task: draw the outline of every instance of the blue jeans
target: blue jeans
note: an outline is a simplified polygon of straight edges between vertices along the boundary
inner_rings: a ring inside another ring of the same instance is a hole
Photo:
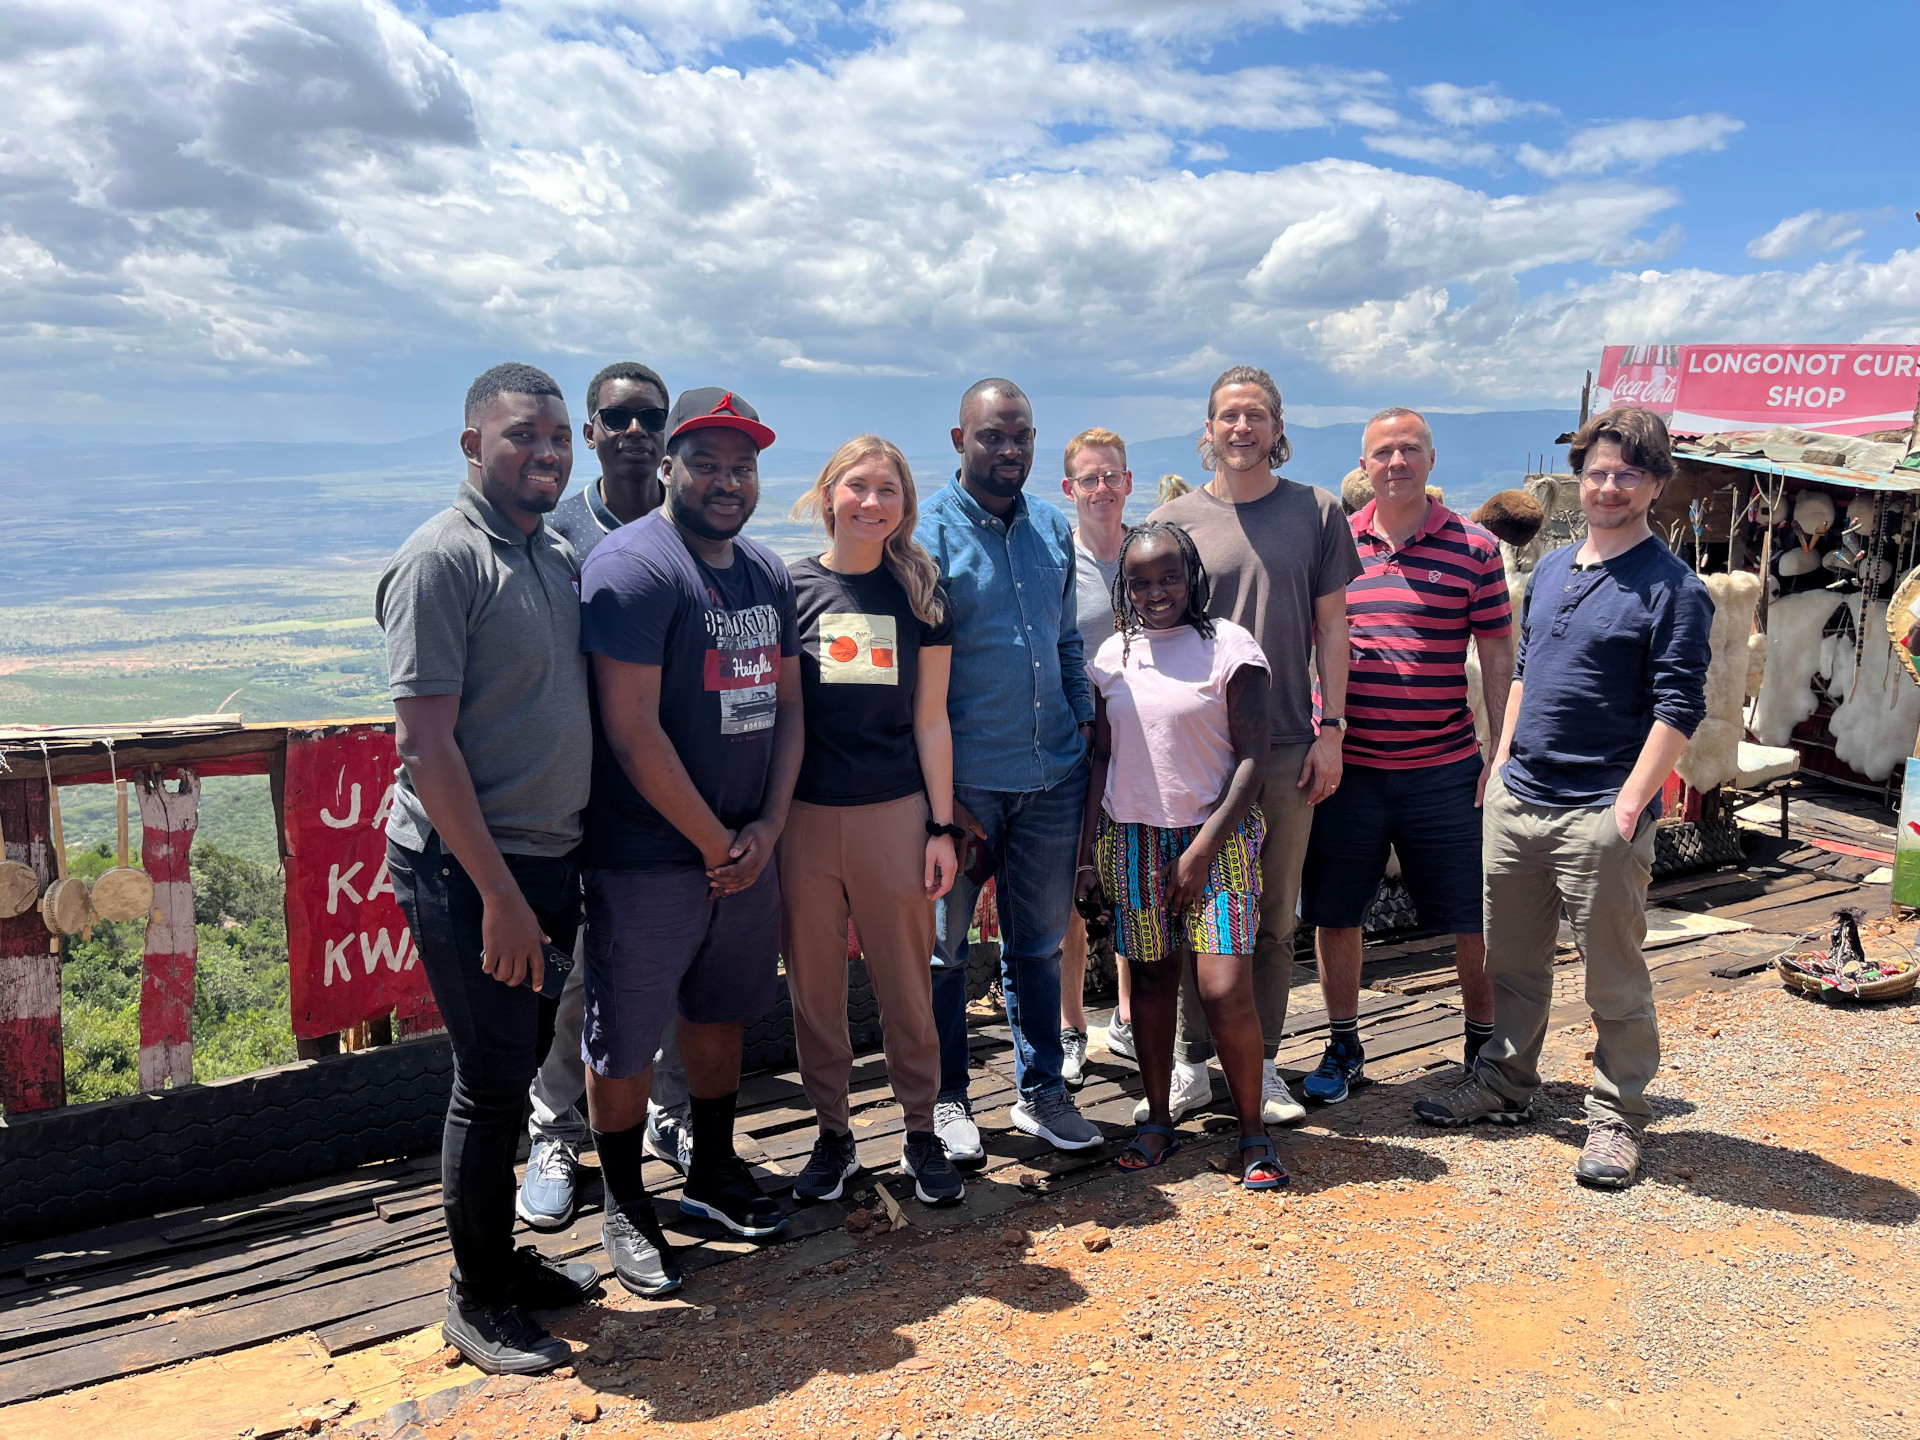
[[[1002,939],[1001,974],[1007,1017],[1014,1036],[1016,1085],[1023,1100],[1063,1089],[1060,1026],[1060,949],[1071,914],[1074,874],[1090,765],[1084,758],[1058,785],[1039,792],[1002,792],[955,784],[954,796],[985,828],[987,849],[997,857],[997,907]],[[967,987],[968,934],[981,886],[962,872],[947,895],[936,903],[933,1003],[941,1050],[941,1100],[964,1099],[968,1089]]]

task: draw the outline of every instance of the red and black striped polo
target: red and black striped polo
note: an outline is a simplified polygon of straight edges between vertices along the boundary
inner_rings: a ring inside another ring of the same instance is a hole
[[[1364,572],[1347,587],[1351,651],[1347,705],[1346,763],[1372,768],[1417,768],[1455,762],[1479,754],[1465,681],[1465,663],[1471,634],[1497,638],[1512,633],[1512,613],[1498,543],[1487,531],[1466,521],[1438,502],[1430,502],[1424,526],[1397,551],[1373,529],[1373,502],[1349,519]]]

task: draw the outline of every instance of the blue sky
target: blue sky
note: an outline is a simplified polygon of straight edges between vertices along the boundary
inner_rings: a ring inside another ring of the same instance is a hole
[[[1052,4],[794,0],[513,0],[490,6],[319,0],[148,10],[94,0],[15,0],[0,61],[11,104],[0,122],[0,426],[13,435],[113,424],[133,439],[389,439],[443,429],[473,373],[505,357],[547,364],[575,400],[606,359],[647,359],[675,383],[737,386],[788,439],[814,449],[870,427],[926,449],[969,379],[1006,371],[1033,393],[1048,438],[1101,422],[1141,439],[1191,427],[1212,373],[1241,360],[1272,368],[1302,424],[1349,418],[1390,402],[1472,410],[1568,405],[1603,343],[1920,339],[1919,102],[1907,73],[1920,21],[1914,5],[1392,3],[1363,0],[1053,0]]]

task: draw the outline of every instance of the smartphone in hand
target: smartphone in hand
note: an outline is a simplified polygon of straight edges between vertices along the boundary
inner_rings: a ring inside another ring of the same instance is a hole
[[[536,992],[546,998],[558,1001],[574,963],[573,957],[549,942],[542,942],[543,974],[542,983]],[[527,977],[523,983],[532,989],[532,972],[530,966]]]

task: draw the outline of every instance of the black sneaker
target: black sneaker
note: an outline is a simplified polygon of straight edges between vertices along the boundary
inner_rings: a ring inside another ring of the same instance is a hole
[[[601,1288],[598,1270],[591,1264],[548,1259],[530,1244],[514,1251],[510,1284],[514,1302],[530,1310],[560,1309],[585,1302]]]
[[[857,1157],[855,1143],[850,1133],[837,1133],[822,1129],[815,1143],[809,1161],[794,1183],[793,1192],[797,1198],[812,1201],[832,1201],[842,1197],[845,1181],[858,1173],[861,1167]]]
[[[568,1363],[572,1357],[571,1346],[533,1321],[519,1304],[462,1307],[449,1295],[448,1317],[443,1326],[443,1339],[475,1367],[490,1374],[538,1374]]]
[[[932,1131],[916,1132],[909,1131],[903,1143],[902,1164],[907,1174],[914,1178],[916,1197],[929,1206],[957,1203],[964,1198],[964,1182],[936,1135]]]
[[[697,1166],[684,1185],[680,1202],[683,1212],[712,1219],[745,1238],[766,1238],[785,1230],[789,1221],[780,1211],[776,1202],[761,1191],[745,1162],[735,1155],[719,1161]]]
[[[1482,1070],[1475,1068],[1462,1080],[1437,1096],[1416,1101],[1412,1107],[1415,1117],[1426,1123],[1447,1128],[1466,1127],[1481,1119],[1497,1125],[1516,1125],[1532,1119],[1531,1105],[1510,1100],[1492,1087],[1483,1077]]]
[[[613,1265],[615,1276],[627,1290],[647,1298],[663,1296],[681,1289],[682,1275],[673,1251],[663,1233],[650,1200],[643,1200],[641,1205],[612,1209],[603,1218],[601,1243]]]

